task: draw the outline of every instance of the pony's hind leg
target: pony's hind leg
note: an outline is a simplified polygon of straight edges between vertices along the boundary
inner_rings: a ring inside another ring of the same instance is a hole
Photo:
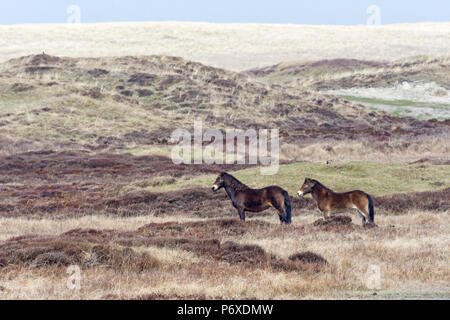
[[[364,214],[358,209],[357,210],[358,213],[362,219],[362,223],[363,225],[365,224],[367,220]]]
[[[275,208],[277,209],[280,222],[282,224],[286,221],[285,217],[286,215],[283,209],[279,208]]]
[[[286,223],[286,224],[290,224],[292,222],[288,220],[290,220],[287,215],[288,213],[283,209],[277,209],[278,211],[278,213],[280,221],[281,224]]]
[[[276,202],[273,202],[272,204],[271,202],[271,206],[275,208],[278,212],[280,223],[282,224],[286,222],[286,213],[283,207],[283,205]]]
[[[357,211],[358,215],[362,218],[362,222],[363,226],[367,221],[368,217],[368,214],[363,211],[365,210],[362,210],[356,206],[352,207]]]

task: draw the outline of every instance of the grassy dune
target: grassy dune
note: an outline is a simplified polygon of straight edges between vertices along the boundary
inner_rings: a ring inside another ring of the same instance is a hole
[[[383,110],[402,117],[412,117],[420,119],[435,119],[444,120],[449,118],[450,110],[450,101],[448,89],[450,85],[449,71],[450,67],[448,55],[439,57],[413,57],[397,60],[391,62],[350,59],[335,59],[315,61],[296,61],[260,68],[253,69],[245,72],[250,76],[267,83],[286,86],[294,90],[311,89],[338,96],[350,101],[361,102],[372,110]]]
[[[447,125],[441,124],[432,125],[407,119],[401,121],[383,112],[375,112],[358,103],[312,90],[300,90],[268,84],[247,75],[215,68],[174,57],[154,56],[74,59],[41,54],[14,59],[0,65],[0,116],[0,153],[5,155],[44,149],[71,150],[98,150],[120,153],[171,155],[168,149],[171,132],[177,128],[192,128],[195,120],[202,120],[204,129],[249,128],[279,128],[281,136],[281,156],[283,160],[361,160],[418,159],[424,155],[428,157],[441,157],[449,151]]]

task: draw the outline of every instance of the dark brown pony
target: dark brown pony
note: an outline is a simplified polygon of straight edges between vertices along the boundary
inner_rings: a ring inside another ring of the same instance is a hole
[[[324,214],[324,219],[328,218],[330,213],[338,213],[346,211],[350,209],[356,209],[358,213],[362,218],[363,224],[367,221],[374,222],[374,210],[372,197],[368,194],[362,191],[358,190],[340,193],[335,192],[325,186],[318,181],[310,178],[306,178],[302,186],[298,192],[299,197],[310,193],[315,201],[319,209]]]
[[[260,189],[252,189],[245,185],[228,173],[222,172],[217,178],[212,188],[214,192],[224,187],[228,195],[231,200],[233,205],[238,211],[241,220],[245,221],[245,211],[254,212],[259,212],[272,207],[278,211],[280,222],[282,223],[291,224],[291,209],[290,198],[288,192],[277,186],[271,186]]]

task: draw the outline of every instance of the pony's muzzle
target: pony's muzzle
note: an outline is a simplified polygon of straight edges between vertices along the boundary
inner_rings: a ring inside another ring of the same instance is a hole
[[[297,193],[299,197],[302,197],[303,195],[304,194],[300,191],[297,192]]]
[[[218,186],[217,185],[213,185],[211,188],[212,191],[216,192],[218,190]]]

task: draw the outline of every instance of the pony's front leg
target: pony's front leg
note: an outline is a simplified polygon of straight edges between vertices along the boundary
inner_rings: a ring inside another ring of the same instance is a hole
[[[245,221],[245,210],[243,208],[239,208],[238,206],[237,210],[238,209],[239,216],[241,221]]]
[[[282,214],[278,214],[279,216],[280,224],[283,224],[284,223],[284,219]]]

